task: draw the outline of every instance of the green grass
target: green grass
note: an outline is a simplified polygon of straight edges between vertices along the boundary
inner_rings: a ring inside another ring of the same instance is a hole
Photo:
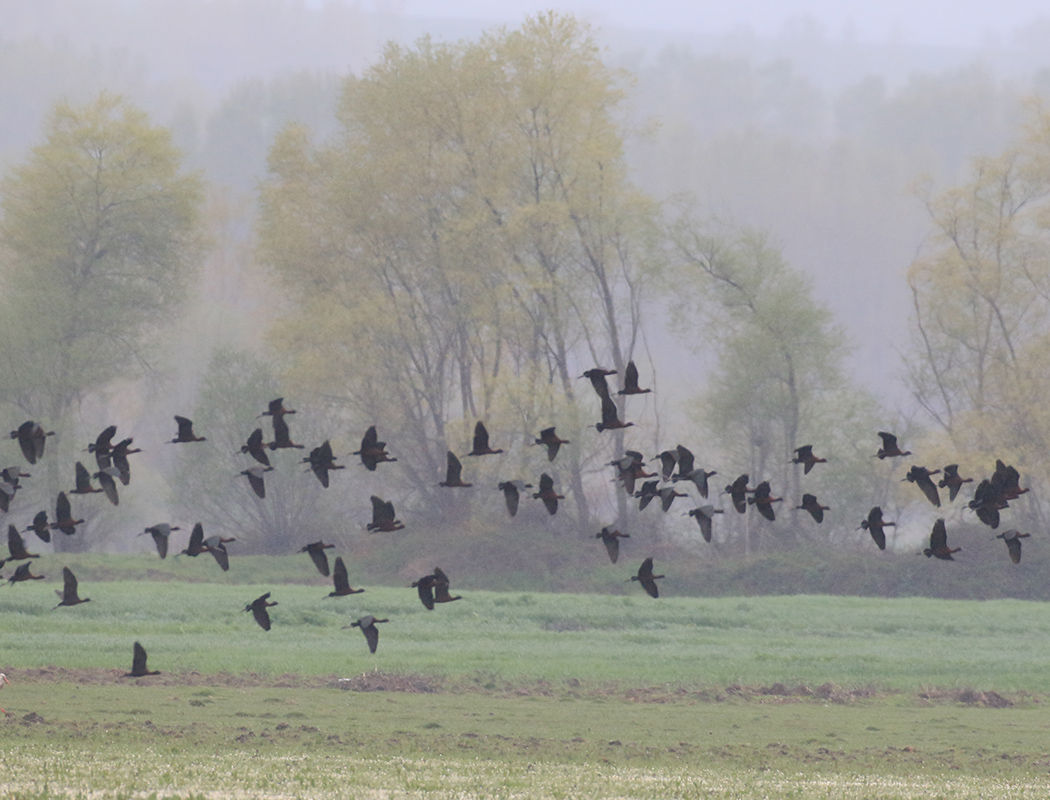
[[[409,587],[369,587],[365,593],[346,598],[326,598],[328,587],[318,575],[315,585],[187,583],[178,580],[94,582],[90,569],[79,569],[82,595],[93,598],[89,604],[53,610],[52,580],[3,587],[0,596],[0,669],[55,665],[128,669],[132,640],[146,645],[152,667],[167,672],[253,672],[265,675],[347,675],[369,669],[457,678],[484,675],[503,680],[553,680],[616,681],[634,685],[677,684],[714,686],[786,684],[868,686],[914,691],[926,687],[965,687],[1050,694],[1050,619],[1038,612],[1042,604],[1016,600],[964,601],[831,597],[649,598],[640,591],[623,596],[464,591],[464,600],[426,611]],[[359,631],[341,627],[368,612],[391,620],[381,627],[379,652],[371,656]],[[267,590],[280,604],[271,610],[273,630],[264,633],[242,608]]]
[[[426,611],[411,588],[371,586],[351,598],[326,598],[328,584],[293,559],[240,559],[238,575],[220,574],[211,562],[114,561],[103,556],[62,556],[79,575],[87,605],[53,610],[58,558],[39,568],[49,580],[0,588],[0,666],[15,682],[0,693],[7,715],[0,722],[0,797],[260,797],[351,798],[516,797],[915,798],[1042,797],[1050,794],[1050,723],[1043,710],[1050,694],[1050,624],[1040,603],[810,596],[729,598],[647,597],[629,583],[621,596],[453,589],[465,599]],[[373,657],[358,630],[341,628],[365,612],[389,618]],[[258,628],[243,606],[267,590],[278,602],[269,634]],[[134,639],[146,645],[158,677],[124,681]]]

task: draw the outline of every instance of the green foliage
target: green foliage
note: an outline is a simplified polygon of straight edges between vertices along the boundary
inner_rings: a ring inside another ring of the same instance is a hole
[[[199,176],[180,173],[179,158],[165,129],[152,126],[145,114],[118,96],[103,94],[85,106],[55,105],[46,127],[43,142],[0,184],[3,304],[2,319],[3,369],[0,397],[29,413],[59,420],[73,402],[144,361],[149,338],[158,334],[167,316],[181,303],[201,248],[197,222],[202,193]]]

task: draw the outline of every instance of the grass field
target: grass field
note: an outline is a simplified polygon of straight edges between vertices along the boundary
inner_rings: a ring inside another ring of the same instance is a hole
[[[281,583],[283,567],[259,563],[264,583],[198,582],[206,564],[168,566],[152,580],[103,579],[148,576],[149,566],[94,556],[65,559],[77,570],[87,605],[53,610],[55,579],[0,589],[0,663],[14,683],[0,694],[6,715],[0,725],[0,795],[18,797],[772,797],[1050,797],[1050,618],[1043,604],[1008,601],[885,600],[836,597],[691,598],[462,591],[465,599],[426,612],[409,587],[367,587],[365,594],[329,599],[323,579]],[[389,618],[373,657],[358,630],[341,628],[365,612]],[[242,607],[267,590],[278,602],[269,634],[258,628]],[[156,677],[124,680],[135,639],[146,645]],[[301,564],[290,560],[286,574],[302,576]]]

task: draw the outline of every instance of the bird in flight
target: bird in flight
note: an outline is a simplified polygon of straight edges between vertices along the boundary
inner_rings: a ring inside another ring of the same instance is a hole
[[[638,581],[649,595],[654,598],[659,598],[659,593],[656,580],[664,578],[664,575],[653,575],[653,558],[650,556],[643,561],[636,575],[630,577],[630,581]]]
[[[358,627],[365,636],[370,652],[374,654],[378,646],[379,634],[376,625],[380,623],[388,623],[389,619],[378,619],[372,615],[367,615],[345,627]]]
[[[269,631],[271,628],[271,622],[268,608],[278,605],[277,601],[271,602],[267,602],[272,592],[268,592],[257,598],[245,607],[245,612],[251,612],[255,620],[264,631]]]
[[[136,641],[133,646],[133,662],[131,671],[123,675],[123,677],[141,677],[161,674],[160,671],[150,671],[147,667],[147,654],[145,649],[140,643]]]

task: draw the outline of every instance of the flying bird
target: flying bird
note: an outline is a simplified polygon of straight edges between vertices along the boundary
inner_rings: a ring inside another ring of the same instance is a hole
[[[548,461],[552,463],[559,451],[561,445],[570,443],[570,440],[564,440],[557,436],[555,427],[550,427],[540,431],[540,437],[534,440],[534,444],[544,446],[547,450]]]
[[[147,667],[147,654],[145,649],[140,643],[136,641],[133,646],[133,662],[131,671],[123,675],[123,677],[141,677],[161,674],[160,671],[150,671]]]
[[[520,493],[529,488],[533,488],[531,484],[527,484],[520,480],[499,482],[497,489],[503,492],[507,509],[511,517],[515,517],[519,505]]]
[[[393,503],[372,495],[371,500],[373,512],[372,521],[366,526],[366,530],[373,532],[389,532],[404,529],[403,523],[396,519]]]
[[[23,454],[29,464],[34,465],[43,455],[46,441],[46,437],[55,435],[55,431],[45,432],[40,423],[30,420],[23,423],[15,430],[10,432],[10,439],[17,439]]]
[[[483,422],[479,420],[475,426],[471,452],[464,455],[471,456],[478,456],[503,453],[503,449],[491,449],[489,442],[489,434]]]
[[[618,391],[618,395],[629,395],[649,393],[652,390],[648,388],[643,389],[639,387],[639,373],[634,361],[630,360],[626,366],[624,374],[624,384],[622,389]]]
[[[287,448],[303,449],[305,445],[294,443],[291,438],[288,425],[282,415],[274,415],[272,420],[274,435],[274,440],[267,445],[271,451],[278,449]]]
[[[319,541],[307,544],[298,551],[301,553],[308,553],[315,566],[322,576],[328,577],[330,573],[329,565],[325,549],[335,548],[335,544],[327,544],[320,540]]]
[[[34,516],[32,524],[24,532],[33,531],[40,539],[46,543],[51,541],[50,531],[51,527],[48,520],[46,511],[40,511]]]
[[[732,483],[725,487],[725,493],[730,494],[731,500],[735,510],[741,514],[746,513],[747,505],[747,493],[753,491],[746,486],[749,480],[749,475],[746,473],[741,475]]]
[[[606,549],[612,563],[617,563],[619,552],[619,538],[630,538],[630,535],[622,533],[618,530],[613,530],[608,527],[603,527],[600,532],[595,535],[595,538],[601,539]]]
[[[40,580],[46,577],[42,575],[33,575],[31,572],[31,561],[27,562],[18,566],[13,574],[8,580],[9,584],[31,580]]]
[[[264,473],[273,470],[273,467],[264,467],[260,464],[250,466],[239,474],[246,476],[253,491],[261,499],[265,499],[266,494],[265,490]]]
[[[360,449],[350,455],[359,455],[362,463],[369,471],[375,471],[378,463],[398,461],[397,459],[390,457],[385,448],[387,443],[378,440],[377,427],[373,425],[368,428],[362,440]]]
[[[102,431],[93,443],[88,443],[87,452],[94,453],[99,470],[105,468],[111,465],[111,454],[112,448],[111,441],[117,430],[117,426],[111,425]]]
[[[947,536],[944,518],[939,518],[934,524],[931,532],[929,547],[923,550],[922,554],[928,558],[932,556],[942,560],[954,560],[952,554],[961,550],[961,548],[950,549],[947,544]]]
[[[660,474],[663,481],[670,481],[678,462],[678,455],[677,451],[668,449],[663,451],[656,456],[653,460],[659,460],[661,464]]]
[[[99,482],[101,489],[106,495],[108,500],[114,505],[119,505],[119,494],[116,482],[120,475],[119,469],[114,466],[110,466],[98,471],[94,476]]]
[[[650,503],[654,499],[658,496],[658,491],[659,479],[655,480],[650,480],[643,483],[639,490],[635,492],[633,496],[639,499],[639,511],[644,510]]]
[[[90,601],[90,598],[80,598],[78,592],[78,582],[73,572],[67,567],[63,567],[63,580],[64,584],[62,592],[56,590],[56,594],[60,597],[60,602],[51,610],[54,610],[62,606],[72,606]]]
[[[649,473],[644,470],[644,457],[639,451],[627,450],[622,457],[608,463],[617,469],[617,480],[621,481],[628,496],[635,496],[635,485],[637,480],[654,477],[657,473]]]
[[[203,540],[203,551],[210,553],[224,572],[229,570],[229,555],[225,545],[228,543],[236,541],[235,537],[226,538],[218,536],[212,536]]]
[[[941,473],[939,469],[931,471],[924,467],[917,465],[912,465],[904,479],[917,485],[932,505],[939,508],[941,503],[937,487],[930,476]]]
[[[857,530],[868,530],[874,542],[880,550],[885,550],[886,542],[884,527],[889,526],[895,526],[895,522],[884,521],[883,519],[881,507],[875,506],[870,510],[866,519],[862,521]]]
[[[172,526],[167,523],[159,523],[159,524],[145,528],[144,532],[137,535],[150,535],[153,540],[160,558],[165,560],[168,550],[170,532],[177,530],[181,530],[179,526]],[[200,536],[203,542],[203,531]]]
[[[308,457],[301,461],[310,464],[310,469],[325,489],[329,487],[329,471],[334,470],[344,469],[344,466],[335,464],[333,452],[329,441],[325,440],[321,445],[312,449]]]
[[[26,548],[24,540],[17,528],[13,525],[9,525],[8,532],[8,540],[9,558],[0,562],[0,566],[7,561],[13,561],[26,560],[39,557],[39,554],[30,553]]]
[[[262,412],[259,416],[270,416],[274,418],[281,418],[286,414],[293,414],[298,413],[294,410],[286,409],[283,405],[283,397],[269,401],[267,411]]]
[[[1008,553],[1011,560],[1014,564],[1019,564],[1021,559],[1021,538],[1027,538],[1032,535],[1028,533],[1021,533],[1016,529],[1011,529],[998,534],[995,538],[1003,539],[1008,549]]]
[[[129,437],[123,440],[113,447],[110,454],[112,465],[119,470],[119,476],[123,485],[129,485],[131,476],[130,465],[128,458],[129,455],[142,452],[140,449],[130,449],[133,439]]]
[[[95,493],[103,491],[101,488],[94,488],[91,484],[91,475],[81,462],[77,461],[75,464],[75,487],[70,493],[83,494]]]
[[[781,497],[772,497],[770,485],[768,481],[763,481],[754,488],[753,492],[753,496],[747,499],[747,503],[753,504],[763,517],[770,521],[775,521],[775,513],[771,503],[783,501]]]
[[[816,457],[812,451],[813,445],[807,444],[795,449],[795,456],[790,463],[801,464],[804,468],[804,474],[808,474],[816,463],[826,463],[828,459]]]
[[[606,430],[619,429],[633,426],[634,422],[625,422],[620,419],[616,405],[609,395],[602,397],[602,421],[594,425],[599,432]]]
[[[541,499],[549,514],[554,515],[558,509],[558,501],[565,498],[564,496],[557,494],[554,488],[553,478],[548,473],[542,473],[539,482],[539,490],[533,494],[533,499]]]
[[[447,461],[446,476],[445,480],[439,483],[439,486],[452,488],[463,487],[461,488],[472,487],[471,483],[464,482],[461,477],[462,465],[460,461],[450,449],[447,453]]]
[[[188,547],[179,554],[195,557],[206,551],[204,544],[204,535],[202,523],[197,522],[191,532],[187,546]]]
[[[712,540],[713,527],[712,526],[714,515],[724,513],[723,509],[716,509],[713,505],[707,504],[695,508],[686,513],[690,516],[694,517],[700,528],[702,536],[705,542],[710,543]]]
[[[56,520],[49,525],[52,530],[59,530],[65,534],[70,536],[75,534],[77,525],[84,523],[84,519],[73,519],[69,500],[64,492],[60,492],[56,500]]]
[[[263,440],[263,433],[262,428],[256,428],[248,438],[247,443],[241,447],[241,452],[251,455],[254,459],[264,466],[269,467],[270,463],[266,450],[266,445]]]
[[[374,654],[377,648],[379,638],[379,634],[376,624],[389,622],[389,619],[378,619],[372,615],[367,615],[352,623],[349,627],[358,627],[364,635],[367,641],[370,652]]]
[[[206,437],[200,437],[195,435],[193,429],[193,422],[191,419],[177,415],[174,418],[177,424],[177,436],[168,443],[186,443],[206,441]]]
[[[808,493],[804,494],[800,505],[796,507],[796,510],[805,510],[812,516],[816,523],[822,523],[824,516],[824,511],[829,509],[829,507],[821,505],[815,495]]]
[[[881,460],[890,457],[898,457],[911,455],[911,451],[902,451],[898,445],[897,438],[894,434],[887,432],[879,432],[878,434],[882,441],[882,446],[875,455]]]
[[[334,562],[333,577],[334,590],[326,596],[330,597],[344,596],[364,592],[364,589],[352,589],[349,583],[347,570],[344,562],[341,557],[336,557]]]
[[[630,581],[638,581],[649,595],[654,598],[658,598],[659,593],[656,580],[664,578],[664,575],[653,575],[653,558],[650,556],[643,561],[636,575],[630,577]]]
[[[596,367],[585,371],[581,377],[589,379],[593,388],[599,397],[603,399],[609,397],[609,390],[607,382],[607,376],[616,374],[616,370],[608,370]]]
[[[950,464],[943,467],[942,471],[943,476],[937,485],[941,488],[949,488],[949,502],[954,501],[960,490],[961,486],[965,483],[973,482],[973,478],[963,478],[958,474],[959,464]]]
[[[269,631],[271,628],[271,622],[268,608],[278,605],[278,602],[267,602],[272,592],[268,592],[257,598],[245,607],[244,611],[252,613],[255,620],[264,631]]]

